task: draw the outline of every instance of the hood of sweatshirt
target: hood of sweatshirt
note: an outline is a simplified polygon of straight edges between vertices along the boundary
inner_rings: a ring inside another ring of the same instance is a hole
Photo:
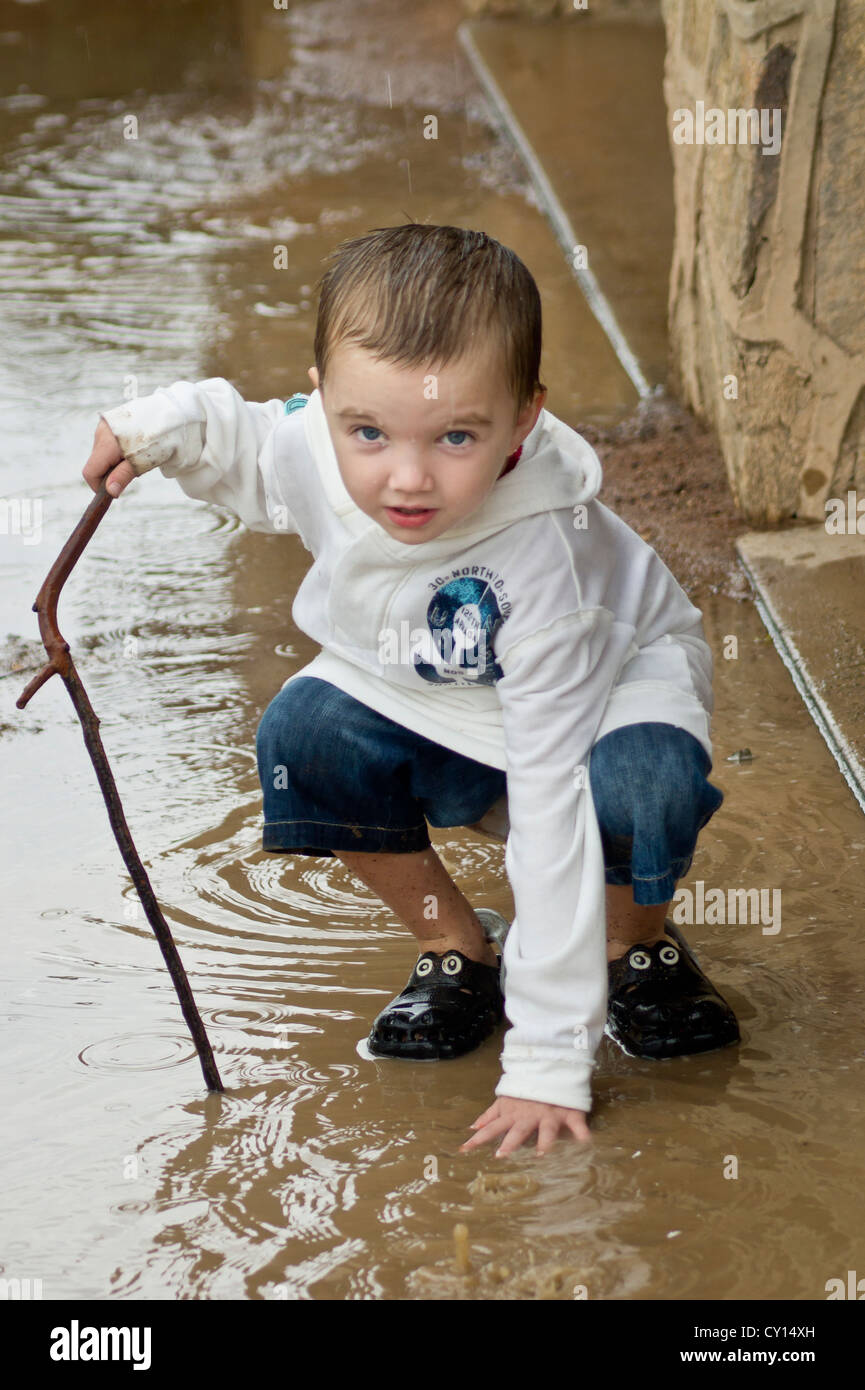
[[[355,505],[342,481],[319,390],[313,390],[303,410],[306,437],[317,464],[327,502],[349,532],[358,537],[365,533],[392,562],[418,563],[426,559],[435,560],[458,554],[470,545],[534,514],[585,503],[595,497],[602,483],[602,466],[594,449],[584,438],[544,408],[526,439],[517,466],[495,483],[480,506],[472,514],[440,536],[428,542],[409,544],[397,541]]]

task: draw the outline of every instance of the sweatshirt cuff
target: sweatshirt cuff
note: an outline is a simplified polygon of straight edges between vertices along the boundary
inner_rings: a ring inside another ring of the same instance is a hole
[[[591,1074],[596,1062],[576,1049],[553,1047],[518,1045],[508,1046],[507,1039],[501,1055],[503,1074],[495,1089],[495,1094],[573,1108],[587,1113],[592,1109]]]
[[[140,475],[156,467],[171,465],[176,469],[198,462],[204,445],[204,430],[201,421],[186,419],[167,393],[157,392],[155,396],[144,397],[100,413],[120,445],[135,474]]]

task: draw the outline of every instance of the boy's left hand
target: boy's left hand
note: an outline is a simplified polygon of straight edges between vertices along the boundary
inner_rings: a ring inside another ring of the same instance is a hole
[[[586,1121],[586,1111],[535,1101],[501,1096],[470,1126],[478,1132],[459,1148],[459,1153],[468,1152],[504,1134],[504,1138],[495,1154],[496,1158],[506,1156],[518,1148],[538,1130],[536,1151],[539,1156],[549,1152],[561,1129],[568,1131],[581,1141],[589,1141],[590,1135]]]

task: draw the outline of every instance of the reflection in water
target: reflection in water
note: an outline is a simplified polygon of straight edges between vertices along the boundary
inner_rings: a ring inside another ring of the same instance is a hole
[[[93,699],[133,833],[184,959],[229,1091],[206,1097],[163,963],[116,853],[71,706],[59,683],[45,687],[23,715],[14,710],[35,636],[29,607],[46,570],[89,499],[78,477],[100,408],[178,378],[226,374],[253,400],[304,389],[311,346],[311,290],[325,250],[342,236],[410,214],[478,226],[547,255],[548,233],[520,194],[519,171],[503,143],[466,109],[450,31],[461,13],[455,3],[413,6],[410,36],[392,26],[398,5],[378,5],[377,49],[352,40],[351,23],[372,34],[368,9],[309,3],[285,13],[245,4],[0,6],[5,130],[0,147],[0,273],[5,411],[0,493],[44,499],[44,538],[1,537],[3,574],[0,739],[17,855],[5,895],[4,1112],[13,1142],[4,1173],[3,1274],[43,1276],[46,1298],[467,1298],[680,1297],[822,1298],[825,1281],[854,1266],[848,1235],[861,1217],[861,977],[857,914],[862,895],[862,820],[750,605],[710,597],[704,608],[713,651],[737,632],[741,659],[717,662],[714,781],[727,797],[700,843],[688,884],[783,890],[783,931],[768,937],[756,926],[695,926],[685,931],[742,1020],[743,1046],[722,1054],[658,1064],[633,1061],[605,1042],[598,1070],[592,1147],[562,1143],[544,1160],[457,1154],[471,1120],[493,1099],[500,1036],[459,1061],[431,1065],[360,1060],[355,1049],[375,1014],[403,985],[415,955],[407,932],[338,861],[264,854],[254,750],[256,721],[276,690],[315,650],[290,622],[291,601],[309,560],[296,538],[255,536],[151,474],[112,507],[63,596],[61,620]],[[456,830],[434,832],[436,845],[472,902],[510,909],[501,846]],[[588,401],[608,398],[575,345],[545,376]],[[400,161],[429,101],[452,118],[451,137],[412,148],[412,197]],[[470,1272],[455,1272],[453,1229],[468,1227]],[[550,306],[551,333],[563,342],[568,303]],[[393,108],[384,87],[381,45],[391,44]],[[747,744],[755,761],[728,765],[726,754]],[[138,117],[138,140],[122,138],[124,115]],[[274,268],[274,244],[290,247],[287,270]]]

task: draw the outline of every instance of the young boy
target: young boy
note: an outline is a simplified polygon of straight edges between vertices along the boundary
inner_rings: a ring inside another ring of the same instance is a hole
[[[586,1141],[595,1054],[605,1029],[629,1055],[658,1058],[708,1050],[738,1041],[737,1021],[666,916],[676,883],[689,869],[698,834],[724,799],[709,781],[712,659],[698,612],[651,547],[597,500],[602,468],[589,443],[542,407],[540,298],[534,280],[515,254],[481,232],[412,223],[376,230],[338,247],[322,280],[309,396],[247,404],[225,379],[183,382],[104,413],[83,475],[94,489],[111,469],[108,492],[118,495],[133,477],[158,466],[190,495],[229,507],[250,529],[297,534],[315,559],[294,600],[292,618],[323,650],[285,684],[264,713],[257,736],[266,850],[338,857],[391,908],[417,938],[421,953],[405,989],[376,1019],[367,1044],[374,1056],[448,1058],[475,1049],[508,1014],[496,1100],[476,1121],[462,1152],[499,1137],[501,1156],[536,1134],[543,1154],[562,1130]],[[507,833],[505,861],[516,910],[500,963],[482,923],[431,847],[427,825],[491,828]]]

